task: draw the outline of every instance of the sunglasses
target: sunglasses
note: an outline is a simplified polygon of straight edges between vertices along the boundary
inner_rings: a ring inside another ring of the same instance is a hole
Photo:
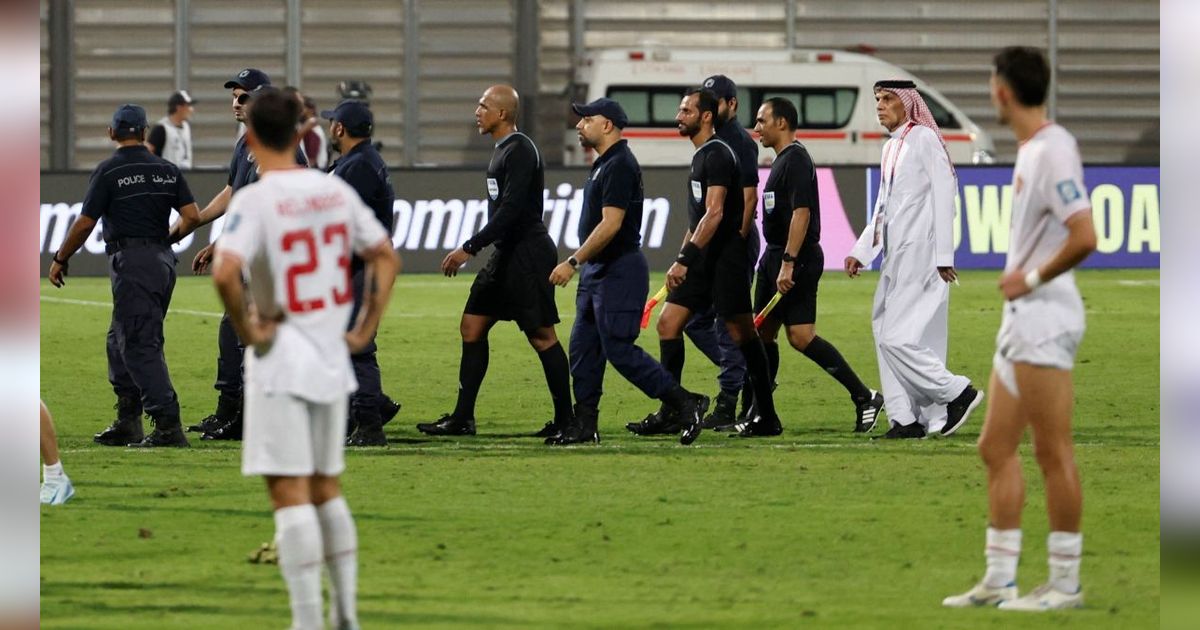
[[[245,105],[251,98],[251,93],[245,92],[236,97],[236,102],[241,105]]]

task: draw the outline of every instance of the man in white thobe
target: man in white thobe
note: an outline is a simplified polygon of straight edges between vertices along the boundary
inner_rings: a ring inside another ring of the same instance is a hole
[[[874,299],[872,321],[887,415],[891,426],[884,438],[923,438],[933,431],[949,436],[959,429],[984,397],[965,376],[952,374],[947,367],[949,285],[958,279],[954,266],[953,224],[955,216],[956,177],[938,127],[912,81],[900,80],[875,83],[878,119],[892,137],[883,147],[879,190],[873,218],[844,262],[846,271],[852,278],[883,251],[880,277]]]

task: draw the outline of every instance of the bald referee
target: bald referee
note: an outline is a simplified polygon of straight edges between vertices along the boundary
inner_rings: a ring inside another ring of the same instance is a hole
[[[475,116],[479,133],[495,139],[495,150],[487,171],[488,222],[477,234],[444,258],[442,272],[452,278],[467,261],[489,245],[496,245],[492,254],[476,276],[460,322],[462,347],[456,408],[434,422],[417,424],[418,430],[430,435],[475,435],[475,399],[487,371],[489,358],[488,333],[497,321],[515,321],[540,358],[554,407],[554,420],[539,434],[546,438],[569,426],[572,416],[568,358],[556,335],[554,325],[559,322],[550,275],[557,262],[557,250],[543,223],[544,164],[534,141],[518,130],[519,96],[511,86],[497,85],[488,88],[479,100]]]

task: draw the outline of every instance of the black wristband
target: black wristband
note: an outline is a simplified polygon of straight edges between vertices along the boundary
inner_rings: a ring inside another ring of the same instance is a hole
[[[688,241],[680,251],[678,256],[676,262],[684,266],[688,267],[692,266],[697,258],[701,255],[702,251],[695,243]]]
[[[462,248],[465,252],[473,256],[480,250],[476,247],[470,239],[463,243]]]
[[[796,262],[796,257],[791,255],[785,251],[782,255],[782,262],[787,263],[792,263]]]
[[[65,268],[69,267],[69,264],[67,260],[59,260],[59,253],[56,251],[52,258],[53,262]]]

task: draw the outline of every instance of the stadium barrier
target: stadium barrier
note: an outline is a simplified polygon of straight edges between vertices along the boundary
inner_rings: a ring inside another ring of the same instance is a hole
[[[391,173],[396,193],[394,243],[403,256],[406,273],[436,272],[444,255],[477,231],[486,221],[486,192],[483,169],[396,170]],[[1098,237],[1098,251],[1085,262],[1084,267],[1158,268],[1160,247],[1159,167],[1085,167],[1085,181],[1091,197]],[[1008,248],[1008,227],[1012,200],[1011,167],[958,167],[958,214],[955,224],[956,266],[963,269],[1001,268]],[[844,257],[869,219],[878,187],[878,168],[860,167],[819,168],[822,238],[827,269],[840,269]],[[646,200],[642,224],[643,245],[652,270],[665,270],[676,256],[686,226],[687,170],[679,167],[645,168],[644,181]],[[40,243],[42,274],[80,211],[89,180],[87,172],[43,172],[41,178]],[[587,169],[547,169],[543,211],[545,224],[564,258],[581,243],[577,234]],[[101,276],[109,273],[99,226],[71,263],[71,273],[76,276]],[[225,172],[187,172],[188,183],[201,207],[227,183]],[[175,246],[185,271],[196,251],[220,235],[221,219]],[[761,179],[764,184],[769,170],[761,169]]]

